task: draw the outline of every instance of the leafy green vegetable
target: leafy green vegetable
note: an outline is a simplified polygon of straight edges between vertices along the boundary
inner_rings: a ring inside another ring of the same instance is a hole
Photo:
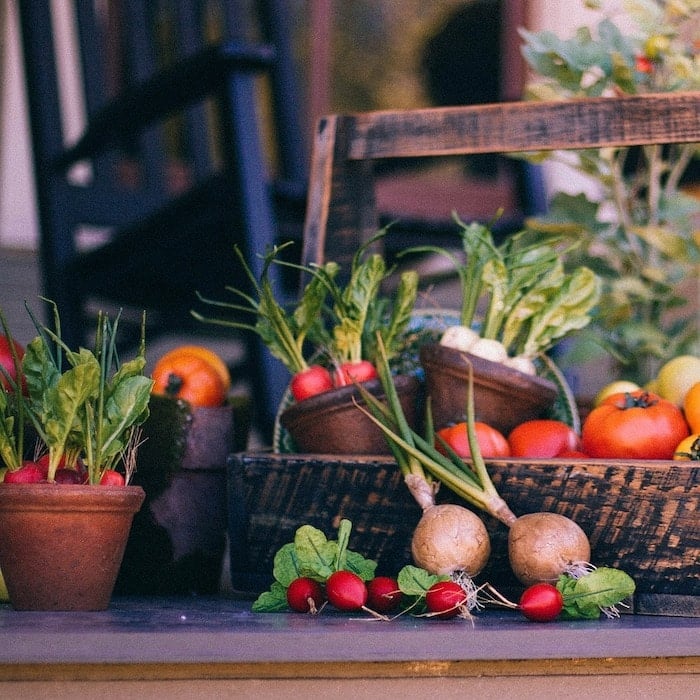
[[[563,237],[551,235],[545,240],[527,230],[511,236],[499,246],[495,245],[491,231],[482,224],[465,224],[455,215],[455,220],[459,225],[465,261],[461,261],[448,251],[432,246],[413,248],[403,253],[431,251],[442,254],[453,261],[460,279],[462,296],[460,323],[467,327],[478,327],[480,337],[502,341],[510,357],[524,356],[532,359],[572,332],[587,326],[600,296],[600,280],[591,269],[582,266],[571,272],[564,271],[563,257],[569,249],[558,249]],[[477,317],[477,311],[484,307],[482,317]]]
[[[61,341],[59,312],[54,303],[54,331],[35,322],[39,334],[27,346],[22,366],[27,386],[27,415],[49,452],[48,480],[52,481],[64,454],[71,465],[79,455],[87,467],[89,483],[98,484],[104,470],[114,468],[134,444],[135,429],[146,420],[153,381],[143,375],[145,360],[144,325],[137,358],[123,364],[119,362],[116,352],[116,336],[119,317],[112,323],[105,313],[98,314],[95,351],[82,348],[74,352]],[[63,358],[69,367],[62,371]]]
[[[323,333],[321,312],[328,294],[328,285],[340,270],[336,263],[329,262],[318,269],[318,274],[307,268],[299,268],[311,274],[311,279],[304,289],[298,303],[293,311],[287,310],[276,298],[270,275],[270,267],[278,258],[279,253],[289,246],[291,242],[280,246],[275,246],[265,252],[260,280],[258,281],[239,248],[234,248],[254,293],[251,295],[237,288],[229,287],[225,289],[235,295],[242,303],[223,302],[205,298],[197,292],[198,298],[204,303],[235,314],[241,312],[253,317],[249,323],[232,318],[218,318],[206,317],[195,311],[191,312],[193,316],[202,322],[247,330],[256,333],[274,356],[282,362],[292,375],[307,369],[308,365],[304,357],[304,343],[310,335]]]
[[[347,549],[352,526],[349,520],[344,519],[340,522],[337,540],[329,540],[322,531],[310,525],[302,525],[297,529],[293,542],[286,544],[276,552],[273,565],[273,574],[274,580],[269,590],[260,594],[251,608],[255,612],[273,612],[287,609],[286,590],[295,579],[303,576],[324,583],[331,574],[340,570],[351,570],[366,582],[374,577],[377,563]]]
[[[600,567],[592,570],[579,577],[574,577],[568,574],[563,574],[557,582],[556,587],[561,592],[564,602],[562,616],[569,619],[598,619],[602,613],[612,616],[618,615],[615,607],[635,592],[635,581],[623,571],[607,567]]]

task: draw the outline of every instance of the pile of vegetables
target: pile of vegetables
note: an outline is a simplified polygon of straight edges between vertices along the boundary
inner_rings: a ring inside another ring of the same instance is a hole
[[[415,565],[406,565],[395,575],[375,575],[376,563],[347,548],[353,524],[344,518],[340,523],[336,540],[329,540],[322,531],[310,525],[303,525],[297,529],[293,541],[280,548],[275,556],[273,568],[274,580],[269,589],[260,594],[251,606],[254,613],[292,611],[300,613],[319,614],[328,606],[337,612],[364,612],[376,619],[388,621],[405,614],[421,617],[443,619],[458,617],[473,619],[472,611],[495,605],[518,610],[528,620],[547,623],[560,617],[567,619],[597,619],[600,615],[617,616],[616,606],[634,591],[634,583],[625,573],[615,569],[587,567],[580,569],[576,575],[562,574],[555,583],[540,582],[527,586],[516,604],[503,597],[491,584],[465,587],[465,579],[453,580],[448,574],[437,574]]]
[[[299,401],[340,386],[376,378],[376,338],[379,334],[390,357],[398,352],[417,297],[418,274],[411,270],[401,273],[397,289],[391,298],[381,295],[382,284],[393,271],[379,253],[369,253],[369,246],[386,233],[381,231],[357,251],[353,258],[346,283],[338,282],[341,271],[338,264],[331,261],[321,265],[301,266],[282,261],[279,256],[289,243],[266,251],[260,279],[256,279],[240,250],[236,251],[252,290],[252,294],[238,288],[226,287],[238,300],[233,302],[211,300],[198,295],[202,302],[217,308],[230,316],[206,317],[196,311],[192,314],[200,321],[248,330],[258,334],[272,354],[284,364],[291,374],[290,390],[295,400]],[[269,274],[272,264],[292,266],[309,278],[294,309],[288,309],[276,298]],[[241,313],[251,318],[250,322],[239,320],[233,316]]]
[[[145,361],[144,323],[138,355],[124,364],[119,361],[115,340],[120,317],[112,322],[106,314],[98,314],[94,349],[71,350],[61,339],[59,313],[54,303],[54,329],[41,325],[30,312],[38,334],[23,350],[13,341],[2,312],[0,320],[12,357],[12,372],[0,364],[0,370],[7,388],[0,390],[0,456],[5,466],[4,483],[32,483],[46,481],[51,483],[121,485],[127,483],[134,468],[136,453],[140,439],[140,426],[149,415],[148,405],[153,381],[143,375]],[[38,436],[34,459],[25,459],[25,434],[30,427]]]
[[[563,260],[568,251],[557,248],[561,240],[553,236],[546,241],[526,230],[511,236],[499,246],[495,245],[491,229],[480,223],[465,224],[455,215],[458,224],[465,261],[443,248],[432,246],[413,248],[408,252],[433,252],[447,257],[453,262],[461,284],[460,324],[446,329],[440,344],[499,363],[528,374],[537,373],[533,360],[574,331],[584,328],[591,321],[591,312],[600,298],[600,280],[591,269],[581,266],[570,272],[565,271]]]

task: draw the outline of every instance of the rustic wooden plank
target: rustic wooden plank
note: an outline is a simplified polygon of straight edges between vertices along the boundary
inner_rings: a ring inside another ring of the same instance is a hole
[[[598,98],[545,102],[516,102],[474,106],[400,111],[368,112],[347,117],[345,128],[352,130],[347,152],[348,159],[371,159],[391,157],[418,157],[457,154],[567,149],[659,143],[679,143],[700,141],[700,92],[656,95],[640,95],[616,98]]]
[[[368,161],[347,161],[343,155],[347,150],[350,131],[337,128],[346,121],[341,117],[329,116],[321,119],[318,124],[312,158],[302,257],[304,262],[321,262],[326,258],[336,260],[346,272],[360,242],[366,240],[376,232],[378,223],[376,208],[372,164]],[[327,232],[332,232],[332,254],[328,249]]]
[[[334,259],[347,269],[347,264],[357,247],[377,230],[378,215],[376,210],[372,162],[383,158],[428,157],[490,152],[499,153],[536,150],[573,149],[660,143],[700,142],[700,92],[542,102],[516,102],[474,106],[374,112],[323,117],[319,122],[313,149],[308,210],[305,224],[303,260],[308,263]]]

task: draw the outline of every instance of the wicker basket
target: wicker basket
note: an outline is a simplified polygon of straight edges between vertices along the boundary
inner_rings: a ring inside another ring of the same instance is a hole
[[[697,514],[700,497],[700,467],[671,462],[629,463],[608,461],[527,460],[490,462],[493,481],[516,515],[537,511],[555,511],[575,519],[589,536],[594,564],[622,568],[636,580],[635,613],[700,616],[700,521]],[[341,517],[350,519],[354,525],[349,548],[378,561],[378,572],[395,573],[410,560],[410,537],[421,513],[405,486],[393,459],[305,455],[242,454],[229,457],[229,525],[232,584],[239,591],[258,592],[270,585],[274,555],[281,546],[292,540],[297,527],[308,522],[333,537]],[[507,561],[507,528],[485,515],[485,519],[492,538],[492,560],[478,579],[490,581],[507,595],[516,595],[523,589],[513,577]],[[445,489],[440,492],[438,501],[461,502]]]

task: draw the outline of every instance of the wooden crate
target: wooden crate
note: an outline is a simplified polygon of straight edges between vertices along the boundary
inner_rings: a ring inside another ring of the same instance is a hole
[[[593,564],[621,568],[636,580],[635,612],[700,616],[700,465],[660,461],[629,463],[620,461],[508,460],[488,462],[493,481],[516,515],[538,511],[554,511],[572,518],[584,529],[591,542]],[[411,563],[410,539],[421,512],[404,486],[399,469],[392,458],[357,458],[340,456],[255,454],[241,453],[229,458],[229,529],[233,588],[257,592],[270,585],[274,553],[293,538],[297,528],[304,523],[316,526],[332,539],[341,517],[350,519],[354,526],[349,548],[378,561],[378,571],[395,575],[404,564]],[[492,540],[492,558],[478,580],[487,580],[509,595],[517,595],[523,588],[513,577],[507,561],[507,527],[487,516],[483,516]],[[463,503],[444,488],[439,494],[438,501]]]
[[[447,108],[372,112],[321,117],[315,131],[302,259],[306,264],[334,260],[346,271],[360,244],[373,236],[380,225],[376,204],[375,162],[387,159],[428,158],[456,155],[700,142],[700,92],[574,99],[548,102],[518,102]],[[639,589],[634,601],[637,612],[700,615],[700,526],[699,522],[700,470],[697,465],[657,462],[593,462],[531,461],[492,462],[493,480],[516,514],[541,510],[560,512],[578,521],[592,541],[594,564],[621,567],[635,578]],[[408,542],[420,514],[391,459],[260,454],[238,454],[229,460],[229,527],[233,584],[242,589],[259,590],[269,584],[274,552],[292,539],[297,526],[309,522],[332,536],[340,518],[347,517],[355,524],[351,548],[379,561],[381,569],[394,572],[410,560]],[[505,560],[506,527],[486,519],[493,541],[493,558],[483,575],[506,592],[516,587]]]

